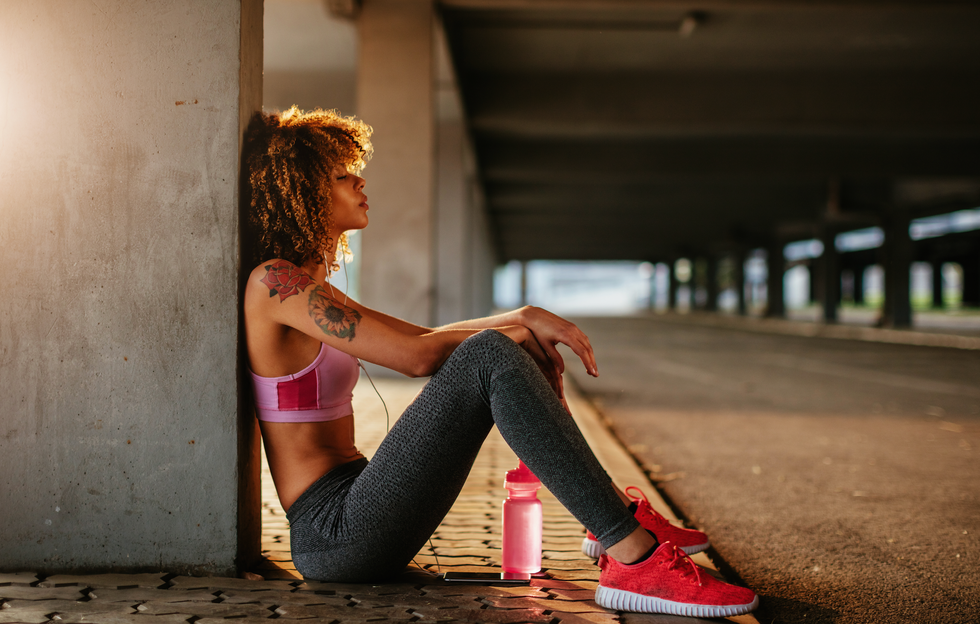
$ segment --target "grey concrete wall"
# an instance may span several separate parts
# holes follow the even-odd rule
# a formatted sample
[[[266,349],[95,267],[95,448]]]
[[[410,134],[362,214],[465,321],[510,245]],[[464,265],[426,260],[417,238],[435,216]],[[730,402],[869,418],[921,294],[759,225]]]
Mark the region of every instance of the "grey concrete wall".
[[[261,0],[178,0],[137,3],[121,0],[86,3],[40,0],[0,3],[0,263],[8,269],[0,295],[0,570],[135,570],[234,573],[241,550],[256,542],[249,490],[240,475],[253,470],[254,426],[241,412],[239,376],[239,226],[237,185],[241,129],[261,98]]]

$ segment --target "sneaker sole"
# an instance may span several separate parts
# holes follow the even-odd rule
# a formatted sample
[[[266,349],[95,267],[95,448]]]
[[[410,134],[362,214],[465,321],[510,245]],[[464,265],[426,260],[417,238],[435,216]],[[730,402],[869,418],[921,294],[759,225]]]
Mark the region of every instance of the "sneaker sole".
[[[754,610],[759,605],[758,595],[750,603],[742,605],[703,605],[680,603],[626,591],[609,588],[600,585],[597,589],[595,599],[597,604],[611,610],[639,613],[659,613],[690,617],[727,617],[745,614]]]
[[[601,544],[597,541],[591,540],[585,537],[582,543],[582,552],[590,557],[598,559],[605,551]],[[705,551],[711,544],[705,541],[705,543],[683,547],[680,548],[687,554],[690,555]]]

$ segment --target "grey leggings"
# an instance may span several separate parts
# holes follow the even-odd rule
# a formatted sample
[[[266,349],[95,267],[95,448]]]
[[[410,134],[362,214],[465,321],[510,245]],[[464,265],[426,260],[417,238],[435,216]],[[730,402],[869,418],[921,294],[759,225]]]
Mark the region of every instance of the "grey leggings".
[[[403,571],[451,508],[489,431],[495,423],[506,442],[557,499],[607,547],[626,537],[639,525],[616,494],[608,477],[531,357],[514,342],[499,332],[487,330],[468,338],[450,356],[388,433],[370,462],[358,460],[332,470],[307,489],[289,509],[292,557],[297,570],[310,580],[360,582],[383,579]]]

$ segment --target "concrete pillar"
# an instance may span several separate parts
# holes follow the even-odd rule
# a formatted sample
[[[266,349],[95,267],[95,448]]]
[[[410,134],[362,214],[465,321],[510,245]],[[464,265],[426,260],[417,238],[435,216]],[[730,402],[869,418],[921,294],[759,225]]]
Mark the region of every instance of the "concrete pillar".
[[[821,300],[819,290],[821,283],[817,270],[817,262],[810,258],[805,265],[804,265],[808,273],[809,280],[808,284],[809,288],[808,293],[808,306]]]
[[[910,218],[907,212],[896,210],[885,215],[884,222],[885,228],[885,240],[881,249],[884,257],[885,284],[884,303],[879,324],[886,327],[902,328],[911,326],[912,316],[910,300],[910,269],[912,257],[912,243],[909,233]]]
[[[371,225],[363,233],[361,263],[361,296],[365,304],[414,323],[428,325],[434,322],[435,262],[434,255],[435,147],[433,78],[435,66],[433,51],[434,10],[432,0],[365,0],[359,18],[360,49],[358,63],[357,108],[360,117],[373,126],[375,154],[366,171],[366,192],[369,198]]]
[[[678,308],[678,291],[680,284],[676,274],[676,267],[677,259],[672,259],[668,264],[668,297],[667,306],[669,311],[676,311]]]
[[[766,317],[781,318],[785,317],[784,286],[785,262],[783,249],[784,245],[779,241],[772,241],[767,248],[767,304]]]
[[[835,245],[835,233],[827,228],[822,236],[823,252],[815,262],[815,272],[814,279],[817,291],[817,300],[820,304],[822,309],[822,318],[825,323],[836,323],[838,319],[838,309],[841,297],[841,276],[839,255]]]
[[[528,264],[525,260],[520,263],[520,289],[519,308],[528,304]]]
[[[942,261],[936,258],[931,264],[933,270],[932,287],[932,304],[934,308],[941,309],[944,307],[943,288],[942,265]]]
[[[95,4],[40,0],[0,3],[0,116],[5,121],[0,145],[0,262],[11,270],[0,284],[0,453],[0,569],[44,572],[163,571],[185,574],[234,574],[259,552],[258,459],[254,417],[245,411],[239,316],[240,264],[238,186],[241,138],[246,122],[261,105],[262,9],[261,0],[173,0],[162,4],[107,0]]]
[[[718,258],[710,256],[706,258],[706,291],[707,296],[705,309],[708,311],[717,311],[718,307],[717,303],[719,291],[718,282]]]
[[[649,261],[652,266],[648,280],[649,282],[649,287],[646,305],[646,309],[652,311],[656,309],[657,293],[657,272],[658,264],[653,260]]]
[[[461,98],[443,29],[438,27],[434,29],[436,64],[436,204],[434,214],[435,244],[435,326],[489,314],[492,306],[492,274],[496,261],[484,207],[482,191],[478,184],[475,152],[466,127]]]
[[[747,311],[745,289],[746,291],[745,270],[744,268],[746,259],[744,251],[740,250],[733,255],[733,279],[737,297],[737,313],[744,316]]]
[[[864,273],[868,266],[858,265],[853,269],[853,299],[855,306],[864,304]]]
[[[980,252],[975,251],[972,253],[965,255],[961,261],[963,272],[962,305],[966,306],[975,307],[980,306]]]

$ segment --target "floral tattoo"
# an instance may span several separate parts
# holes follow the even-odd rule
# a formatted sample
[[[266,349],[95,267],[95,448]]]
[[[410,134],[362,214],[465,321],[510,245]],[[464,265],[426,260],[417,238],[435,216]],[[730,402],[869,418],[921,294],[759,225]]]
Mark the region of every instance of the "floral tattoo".
[[[281,302],[293,295],[297,294],[314,283],[313,279],[303,270],[291,263],[281,259],[275,263],[265,266],[267,273],[260,281],[270,287],[270,298],[278,294]]]
[[[356,327],[362,317],[359,312],[335,300],[320,286],[316,286],[309,296],[309,315],[325,334],[335,336],[339,338],[346,338],[350,341],[354,340]]]

